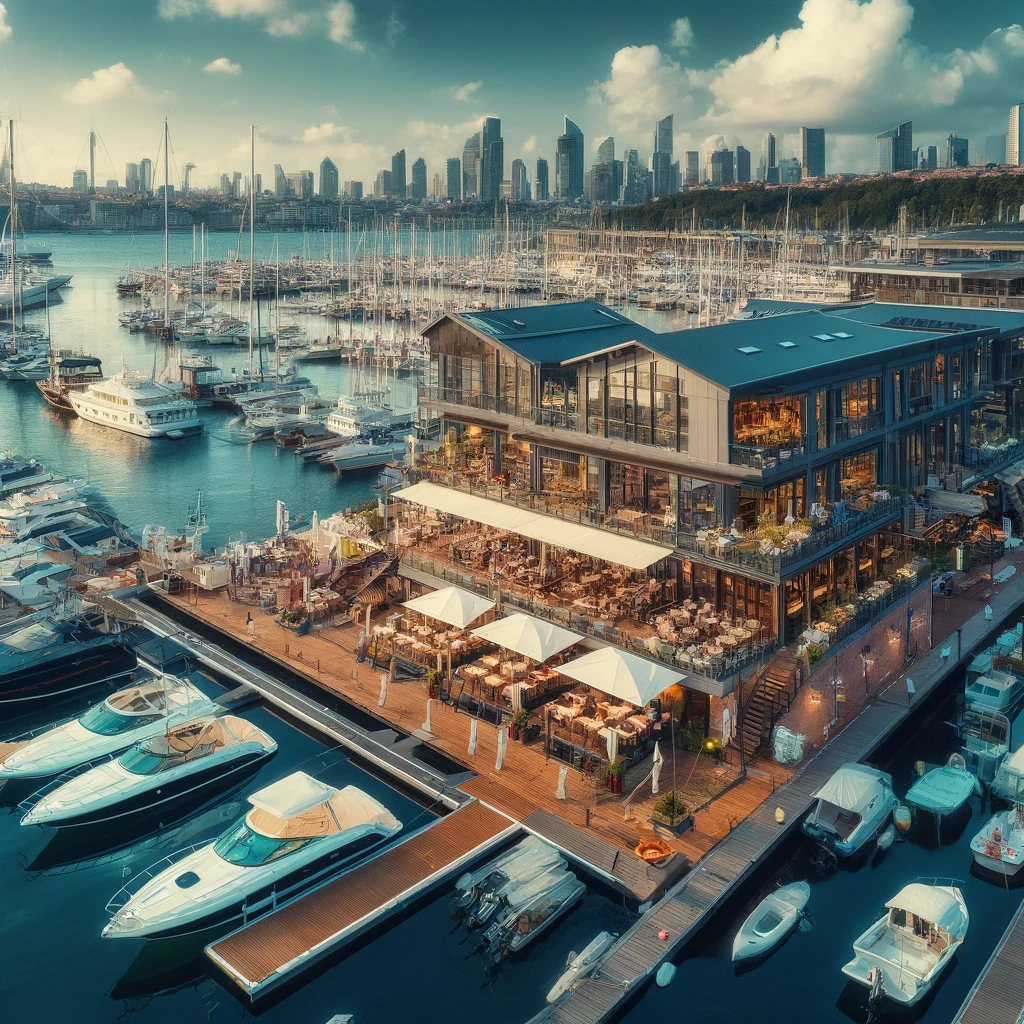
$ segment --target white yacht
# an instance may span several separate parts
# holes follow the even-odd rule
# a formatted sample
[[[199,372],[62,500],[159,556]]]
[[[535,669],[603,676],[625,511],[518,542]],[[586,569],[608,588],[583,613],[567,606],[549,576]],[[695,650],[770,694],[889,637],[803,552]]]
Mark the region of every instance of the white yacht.
[[[85,420],[148,438],[163,437],[177,438],[201,430],[201,425],[196,404],[137,371],[123,370],[107,380],[89,384],[85,389],[68,393],[69,400],[75,412]]]
[[[805,834],[834,852],[838,857],[851,857],[860,850],[885,827],[897,802],[890,775],[861,764],[850,763],[843,766],[815,793],[816,803],[801,827]]]
[[[843,967],[843,973],[871,990],[873,996],[881,995],[904,1007],[914,1006],[931,990],[940,975],[953,959],[967,932],[970,917],[960,888],[915,882],[904,887],[886,906],[887,913],[854,942],[855,958]]]
[[[23,825],[69,826],[105,821],[164,806],[173,801],[233,785],[257,771],[278,749],[272,738],[246,720],[230,715],[220,717],[208,715],[181,723],[156,736],[138,742],[115,760],[100,764],[37,796],[33,805],[22,820]]]
[[[249,796],[252,810],[213,843],[183,850],[139,875],[113,898],[107,908],[113,916],[102,932],[104,938],[160,938],[188,934],[260,914],[288,902],[396,834],[403,825],[385,806],[352,785],[338,790],[300,771]]]
[[[55,727],[17,746],[0,764],[0,780],[47,777],[103,757],[115,754],[137,742],[165,733],[169,727],[200,715],[214,712],[217,706],[197,688],[189,682],[167,676],[144,682],[116,692],[78,717]]]
[[[70,511],[86,511],[88,506],[76,485],[68,483],[56,485],[50,488],[41,488],[34,492],[24,492],[13,495],[5,501],[0,502],[0,534],[17,535],[33,522],[45,516]]]
[[[1015,878],[1024,866],[1024,811],[1019,804],[1009,809],[997,812],[973,838],[970,844],[975,864],[989,871],[1008,878]]]
[[[358,399],[343,395],[337,399],[336,408],[327,416],[325,426],[341,438],[356,438],[377,431],[390,429],[392,422],[392,412],[381,404],[371,404]]]
[[[340,474],[346,470],[355,470],[382,466],[390,462],[404,459],[407,452],[407,442],[403,440],[386,439],[378,440],[366,440],[360,439],[328,450],[317,460],[321,464],[332,466]]]

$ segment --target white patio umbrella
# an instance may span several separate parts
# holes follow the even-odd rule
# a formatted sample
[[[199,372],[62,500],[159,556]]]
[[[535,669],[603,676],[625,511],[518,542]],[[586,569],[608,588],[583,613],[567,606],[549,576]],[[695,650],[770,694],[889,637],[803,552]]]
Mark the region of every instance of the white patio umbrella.
[[[495,606],[494,602],[456,587],[450,587],[428,593],[404,603],[404,607],[428,617],[433,618],[459,628],[465,628]]]
[[[580,635],[545,621],[523,613],[517,613],[484,625],[472,631],[473,635],[506,649],[539,662],[543,662],[580,641]]]
[[[686,675],[644,658],[610,647],[601,647],[560,667],[559,673],[641,708],[671,686],[685,679]]]

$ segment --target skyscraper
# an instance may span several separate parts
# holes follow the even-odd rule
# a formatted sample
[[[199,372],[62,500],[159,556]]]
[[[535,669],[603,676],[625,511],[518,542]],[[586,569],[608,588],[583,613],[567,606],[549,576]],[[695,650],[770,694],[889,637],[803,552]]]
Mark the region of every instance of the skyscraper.
[[[750,182],[751,178],[751,166],[750,153],[745,147],[738,145],[736,149],[736,173],[735,180],[738,182]]]
[[[998,164],[1000,165],[1006,163],[1006,144],[1007,136],[1004,134],[985,137],[983,160],[984,163]]]
[[[732,151],[724,149],[709,153],[709,181],[712,185],[721,186],[734,183],[734,163]]]
[[[968,140],[958,137],[952,132],[946,139],[946,166],[951,168],[956,167],[969,167]]]
[[[411,187],[412,189],[411,198],[415,200],[421,200],[427,198],[427,169],[425,161],[421,156],[413,163],[412,170]]]
[[[1006,139],[1006,164],[1013,166],[1019,166],[1024,165],[1024,103],[1018,103],[1010,108],[1007,134]]]
[[[464,200],[479,198],[480,169],[481,161],[481,133],[477,132],[465,141],[462,160],[462,171],[463,179],[462,196]]]
[[[802,175],[803,179],[824,177],[826,164],[825,157],[825,128],[815,128],[801,127],[800,136]]]
[[[385,169],[380,169],[376,175],[374,185],[374,196],[384,198],[391,196],[393,187],[392,175],[392,171]]]
[[[338,195],[338,187],[339,183],[338,168],[329,157],[325,157],[319,166],[319,194],[323,197],[335,199]]]
[[[432,195],[436,198],[442,199],[447,198],[447,192],[446,179],[440,173],[436,173],[433,177],[433,184]]]
[[[232,175],[230,193],[233,198],[239,198],[242,194],[242,186],[243,176],[240,171],[234,171]]]
[[[276,198],[285,198],[288,194],[288,180],[281,164],[275,164],[274,168],[275,186],[274,190]]]
[[[881,174],[885,174],[914,169],[914,152],[912,132],[912,122],[908,121],[876,136],[875,172]]]
[[[614,162],[615,156],[615,142],[614,137],[607,137],[599,146],[598,151],[597,164],[604,163],[610,164]]]
[[[512,161],[510,184],[510,201],[514,203],[527,202],[531,199],[525,162],[517,157]]]
[[[653,151],[651,161],[651,170],[653,178],[653,190],[655,198],[665,198],[672,192],[671,171],[674,138],[673,127],[673,115],[669,115],[656,123],[653,144]]]
[[[691,185],[699,184],[699,151],[685,151],[685,180],[686,184]]]
[[[550,197],[549,184],[549,171],[547,159],[542,158],[538,158],[536,165],[534,196],[534,200],[538,202],[544,202],[549,201]]]
[[[76,169],[73,173],[73,183],[72,187],[74,192],[79,193],[89,193],[89,173],[83,169]]]
[[[446,178],[447,198],[453,201],[457,201],[461,199],[462,180],[461,161],[459,157],[452,157],[447,159],[446,166]]]
[[[584,135],[578,126],[567,117],[564,117],[564,132],[556,141],[555,199],[573,201],[583,195],[584,149]]]
[[[126,163],[125,178],[125,187],[129,192],[136,193],[140,191],[140,172],[138,163]]]
[[[500,118],[488,117],[484,121],[481,133],[481,179],[479,189],[479,197],[486,202],[492,202],[500,197],[501,184],[504,179],[504,157]]]
[[[346,180],[343,184],[342,188],[344,197],[354,200],[362,200],[363,196],[363,182],[354,180]]]
[[[937,147],[933,145],[927,147],[925,166],[927,170],[935,170],[938,165]]]
[[[140,191],[144,192],[151,192],[153,188],[153,166],[152,162],[149,158],[145,158],[139,162],[139,169]]]
[[[765,138],[764,143],[763,157],[764,163],[764,180],[768,183],[776,184],[779,183],[779,177],[776,147],[776,139],[773,133],[768,133]]]
[[[406,154],[404,148],[392,156],[391,165],[391,184],[390,193],[397,198],[406,198],[407,192],[406,159]]]

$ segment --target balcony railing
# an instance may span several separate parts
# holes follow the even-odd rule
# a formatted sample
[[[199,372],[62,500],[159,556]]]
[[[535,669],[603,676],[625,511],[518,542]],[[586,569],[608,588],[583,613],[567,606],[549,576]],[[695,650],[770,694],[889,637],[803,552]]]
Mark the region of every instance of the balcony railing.
[[[762,446],[750,446],[733,444],[729,446],[729,461],[731,465],[739,465],[761,470],[770,470],[803,457],[807,454],[805,438],[788,445]]]

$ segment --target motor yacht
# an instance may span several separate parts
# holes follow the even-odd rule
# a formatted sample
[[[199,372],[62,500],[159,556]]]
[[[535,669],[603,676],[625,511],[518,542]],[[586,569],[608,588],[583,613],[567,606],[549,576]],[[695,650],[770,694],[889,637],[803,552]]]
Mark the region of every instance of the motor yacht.
[[[89,507],[86,498],[80,494],[77,486],[69,484],[60,484],[51,489],[41,488],[32,492],[21,492],[0,503],[0,534],[15,536],[23,531],[31,524],[42,517],[71,511],[84,512]]]
[[[971,842],[974,863],[984,869],[1010,879],[1015,878],[1024,866],[1024,811],[1019,804],[1011,808],[996,813],[974,837]]]
[[[192,683],[164,675],[117,691],[76,718],[54,727],[20,744],[0,762],[0,779],[48,777],[124,750],[135,743],[164,734],[172,727],[197,716],[214,712],[217,706]]]
[[[106,821],[167,805],[182,798],[192,798],[236,784],[251,775],[276,753],[277,744],[271,737],[244,719],[229,715],[220,717],[208,715],[174,725],[159,734],[137,742],[115,760],[100,764],[38,795],[21,823],[61,827]]]
[[[44,617],[0,638],[0,715],[14,713],[36,707],[80,689],[130,674],[136,670],[137,660],[134,653],[117,634],[107,634],[81,622],[60,622]]]
[[[67,396],[73,409],[82,419],[147,438],[165,437],[178,438],[202,429],[196,404],[137,371],[125,370],[106,380],[88,384],[82,391],[69,391]]]
[[[833,852],[838,857],[850,857],[858,852],[884,828],[897,802],[890,775],[861,764],[851,763],[843,766],[815,794],[816,803],[802,825],[804,833]]]
[[[389,436],[383,436],[377,439],[358,439],[327,451],[317,461],[322,464],[331,466],[340,474],[346,471],[376,467],[405,457],[407,449],[407,441],[394,439]]]
[[[74,573],[74,567],[68,564],[45,561],[39,561],[34,564],[21,567],[0,578],[0,594],[7,601],[29,608],[41,607],[52,603],[56,592],[56,585],[64,581]]]
[[[942,973],[954,958],[967,933],[969,914],[961,891],[957,887],[916,882],[906,886],[886,904],[886,913],[854,942],[855,957],[841,969],[848,977],[871,990],[873,996],[883,996],[903,1007],[914,1006],[931,990]]]
[[[0,497],[23,491],[30,490],[53,482],[63,482],[65,478],[49,471],[34,459],[27,460],[8,455],[0,458]]]
[[[395,835],[403,824],[380,803],[354,786],[337,789],[299,771],[249,796],[252,809],[213,843],[182,850],[139,875],[113,898],[107,907],[113,916],[102,932],[104,938],[160,938],[183,935],[259,915],[288,902]]]

